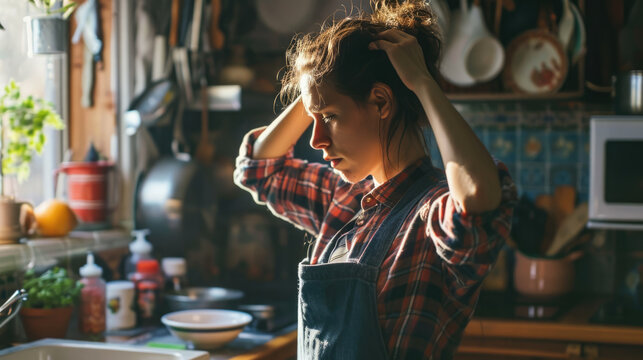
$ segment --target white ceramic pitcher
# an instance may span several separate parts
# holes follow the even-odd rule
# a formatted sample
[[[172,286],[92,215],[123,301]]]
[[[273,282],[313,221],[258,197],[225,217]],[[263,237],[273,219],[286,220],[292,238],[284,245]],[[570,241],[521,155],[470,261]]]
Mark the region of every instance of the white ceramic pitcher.
[[[470,12],[467,8],[467,0],[461,0],[460,9],[454,12],[440,68],[442,75],[450,82],[459,86],[469,86],[479,82],[489,81],[499,74],[504,64],[504,49],[500,43],[486,28],[481,8],[475,4],[471,7]]]

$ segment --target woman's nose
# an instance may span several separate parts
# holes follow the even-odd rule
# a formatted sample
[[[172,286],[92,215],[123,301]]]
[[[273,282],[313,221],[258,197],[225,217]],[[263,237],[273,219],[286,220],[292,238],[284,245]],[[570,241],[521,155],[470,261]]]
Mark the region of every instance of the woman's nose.
[[[313,122],[313,129],[310,142],[311,147],[315,149],[323,149],[328,147],[331,143],[330,138],[327,133],[326,125],[322,121],[315,119]]]

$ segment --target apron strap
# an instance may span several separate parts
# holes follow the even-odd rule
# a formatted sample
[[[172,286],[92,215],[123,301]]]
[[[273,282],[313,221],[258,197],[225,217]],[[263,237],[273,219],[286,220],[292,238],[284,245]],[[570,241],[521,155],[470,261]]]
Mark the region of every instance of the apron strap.
[[[394,207],[380,226],[362,254],[359,263],[377,267],[381,265],[401,227],[412,209],[426,193],[427,188],[430,184],[429,181],[432,174],[427,172],[414,182]]]

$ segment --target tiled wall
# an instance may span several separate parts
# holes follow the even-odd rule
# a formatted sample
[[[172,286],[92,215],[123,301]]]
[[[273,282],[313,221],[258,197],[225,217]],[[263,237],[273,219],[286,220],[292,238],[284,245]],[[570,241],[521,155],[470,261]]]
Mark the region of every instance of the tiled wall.
[[[589,119],[591,115],[608,113],[605,109],[595,108],[589,109],[584,105],[579,103],[551,104],[536,103],[488,104],[469,103],[455,105],[493,156],[506,164],[519,190],[519,195],[525,194],[533,199],[540,194],[551,194],[558,185],[573,185],[577,190],[577,197],[580,202],[587,200],[589,185]],[[432,137],[430,142],[431,154],[437,166],[442,167],[436,142]]]

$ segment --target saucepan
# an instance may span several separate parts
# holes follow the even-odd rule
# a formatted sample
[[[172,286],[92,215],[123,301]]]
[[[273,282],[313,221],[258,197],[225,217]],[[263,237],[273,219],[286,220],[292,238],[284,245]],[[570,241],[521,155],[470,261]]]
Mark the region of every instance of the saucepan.
[[[604,93],[611,93],[614,111],[618,115],[639,115],[643,114],[643,70],[630,70],[612,76],[612,86],[602,86],[586,81],[587,87],[591,90]]]
[[[627,72],[621,73],[612,77],[612,94],[614,109],[617,114],[622,115],[639,115],[643,114],[643,70],[632,70]]]

